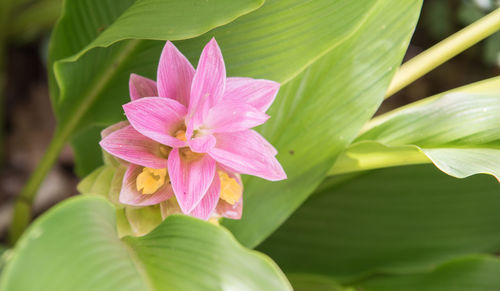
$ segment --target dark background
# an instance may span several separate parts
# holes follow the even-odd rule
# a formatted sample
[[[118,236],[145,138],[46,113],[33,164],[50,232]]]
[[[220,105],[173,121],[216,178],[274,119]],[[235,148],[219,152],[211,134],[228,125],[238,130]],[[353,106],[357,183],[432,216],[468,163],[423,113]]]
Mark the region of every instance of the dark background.
[[[4,238],[10,219],[12,202],[36,166],[49,142],[56,122],[51,109],[47,82],[46,57],[50,31],[60,12],[61,0],[0,0],[0,176],[0,238]],[[474,82],[499,75],[500,71],[500,31],[475,46],[436,69],[386,101],[380,109],[380,113],[431,95]],[[500,6],[500,1],[492,0],[425,0],[423,7],[422,14],[408,50],[405,60],[414,56]],[[71,148],[65,147],[56,165],[48,175],[35,201],[35,212],[39,213],[61,200],[75,194],[78,180],[73,171],[74,162]]]

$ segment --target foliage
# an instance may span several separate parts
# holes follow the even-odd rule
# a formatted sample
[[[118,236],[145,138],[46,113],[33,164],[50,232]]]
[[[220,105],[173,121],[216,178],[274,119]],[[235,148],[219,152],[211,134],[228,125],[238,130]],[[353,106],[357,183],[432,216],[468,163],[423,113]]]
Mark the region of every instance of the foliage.
[[[454,290],[494,289],[500,284],[494,275],[500,265],[494,256],[500,249],[499,182],[487,175],[500,176],[500,132],[499,127],[500,81],[498,77],[433,96],[373,118],[403,58],[419,16],[422,1],[368,0],[353,1],[343,0],[204,0],[66,0],[51,39],[49,54],[49,73],[52,105],[59,124],[40,171],[21,198],[32,201],[44,173],[67,141],[73,143],[79,176],[86,176],[78,187],[84,195],[59,204],[36,220],[3,259],[7,262],[0,278],[0,290],[291,290],[290,281],[297,290],[402,290]],[[123,208],[116,200],[124,170],[98,147],[100,129],[124,119],[121,105],[128,101],[128,78],[132,72],[155,79],[158,58],[166,39],[172,41],[194,66],[202,48],[214,36],[222,50],[229,76],[263,78],[281,82],[281,90],[268,113],[272,118],[257,130],[274,145],[289,179],[273,183],[253,177],[244,177],[244,211],[242,220],[223,220],[220,227],[187,216],[173,215],[164,220],[151,208]],[[452,280],[458,275],[460,284]]]

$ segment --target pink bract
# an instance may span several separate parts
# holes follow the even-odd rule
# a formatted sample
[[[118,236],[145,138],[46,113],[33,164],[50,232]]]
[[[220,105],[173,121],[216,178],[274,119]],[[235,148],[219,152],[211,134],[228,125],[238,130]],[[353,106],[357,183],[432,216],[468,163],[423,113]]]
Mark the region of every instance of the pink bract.
[[[161,54],[157,74],[157,82],[135,75],[131,75],[130,86],[131,101],[123,106],[127,119],[131,124],[111,134],[100,143],[106,151],[124,160],[137,165],[153,168],[167,168],[173,191],[183,213],[206,219],[217,209],[231,213],[231,218],[239,218],[241,214],[241,201],[234,205],[219,203],[220,183],[216,169],[225,168],[232,176],[237,173],[253,175],[272,181],[286,179],[286,174],[276,158],[277,150],[258,133],[251,129],[266,122],[269,117],[265,112],[273,102],[279,89],[279,84],[273,81],[248,78],[226,78],[226,71],[220,48],[214,38],[204,47],[196,70],[171,42],[167,42]],[[171,149],[167,159],[161,155],[160,147]]]

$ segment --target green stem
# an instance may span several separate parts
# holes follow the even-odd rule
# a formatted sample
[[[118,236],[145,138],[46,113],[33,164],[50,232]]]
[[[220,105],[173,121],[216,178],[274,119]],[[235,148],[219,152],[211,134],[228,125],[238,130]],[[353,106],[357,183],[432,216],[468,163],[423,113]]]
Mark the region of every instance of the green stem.
[[[392,81],[386,94],[385,98],[388,98],[411,83],[445,62],[460,53],[499,30],[500,28],[500,7],[494,11],[470,25],[442,41],[415,57],[403,64],[398,71]]]
[[[17,240],[26,228],[31,220],[31,206],[38,191],[37,191],[47,174],[51,169],[57,160],[60,153],[71,133],[71,129],[67,127],[61,131],[57,129],[44,155],[27,183],[15,201],[13,218],[9,232],[9,243],[13,245]]]

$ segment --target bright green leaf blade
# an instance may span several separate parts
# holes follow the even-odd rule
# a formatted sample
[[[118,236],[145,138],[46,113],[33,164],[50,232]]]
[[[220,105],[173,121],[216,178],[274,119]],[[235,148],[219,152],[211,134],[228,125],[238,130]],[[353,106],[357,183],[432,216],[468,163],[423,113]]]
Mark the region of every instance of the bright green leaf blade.
[[[37,220],[23,236],[16,247],[13,257],[2,274],[0,290],[18,291],[31,290],[206,290],[290,290],[288,282],[273,262],[265,256],[254,251],[248,250],[239,245],[229,232],[220,227],[186,216],[176,216],[170,217],[151,233],[139,238],[127,237],[122,240],[117,239],[115,209],[106,201],[97,197],[81,196],[60,204]]]
[[[268,79],[284,83],[290,80],[319,58],[351,36],[364,24],[376,5],[377,0],[362,0],[345,2],[341,0],[319,0],[313,1],[291,0],[268,0],[261,8],[250,14],[242,17],[228,25],[216,29],[198,38],[178,42],[179,49],[188,56],[193,63],[197,63],[199,53],[204,45],[212,36],[216,38],[222,49],[229,76],[242,76]]]
[[[325,190],[314,195],[291,216],[289,220],[258,248],[273,258],[285,272],[315,273],[330,276],[337,279],[350,280],[364,275],[386,273],[399,274],[425,270],[456,256],[484,252],[494,253],[500,249],[500,233],[497,228],[500,223],[500,185],[490,176],[475,176],[464,179],[456,179],[446,175],[429,165],[382,169],[371,172]]]
[[[338,160],[331,171],[332,174],[398,165],[432,162],[440,169],[450,175],[461,178],[480,173],[485,173],[500,177],[500,108],[500,78],[494,78],[479,83],[456,89],[448,93],[444,93],[404,107],[374,119],[369,125],[369,127],[357,140]]]
[[[102,34],[97,35],[93,41],[77,54],[71,57],[69,61],[74,61],[91,49],[98,47],[107,47],[119,41],[128,39],[177,40],[189,38],[200,35],[216,27],[224,25],[234,20],[240,16],[248,13],[260,7],[264,2],[264,0],[240,0],[236,1],[224,0],[211,0],[207,1],[189,0],[178,1],[174,0],[141,0],[134,3],[107,28],[103,28]],[[95,9],[103,9],[101,5],[96,5]]]
[[[355,285],[366,291],[397,291],[401,290],[410,291],[420,291],[422,290],[431,291],[493,291],[500,290],[500,258],[489,256],[474,256],[453,260],[441,265],[429,272],[420,274],[397,276],[381,276],[361,282]]]
[[[282,164],[288,176],[288,180],[272,183],[261,179],[248,177],[244,180],[245,190],[244,212],[241,220],[223,222],[245,246],[253,247],[259,243],[282,223],[314,190],[324,178],[337,156],[351,142],[362,126],[372,115],[381,102],[394,71],[401,61],[413,30],[420,8],[420,1],[379,1],[372,9],[364,24],[348,39],[319,60],[283,87],[269,113],[271,119],[259,130],[279,151],[277,158]]]
[[[327,1],[313,1],[305,3],[301,1],[270,1],[258,10],[210,33],[207,37],[215,35],[219,41],[225,57],[229,72],[273,71],[275,75],[292,76],[304,68],[300,67],[292,71],[283,70],[291,60],[283,60],[280,56],[284,51],[293,50],[293,46],[286,48],[289,42],[277,41],[266,38],[269,29],[277,34],[280,29],[291,28],[313,52],[318,48],[327,49],[322,43],[326,41],[336,47],[282,89],[277,102],[270,111],[272,118],[261,131],[277,146],[281,153],[278,157],[285,167],[290,179],[282,184],[248,179],[245,185],[246,195],[244,220],[228,225],[245,245],[254,246],[271,232],[308,196],[324,177],[337,155],[354,136],[361,126],[373,113],[380,102],[395,69],[399,65],[412,32],[419,12],[421,1],[407,1],[395,4],[387,0],[378,2],[374,5],[366,5],[346,16],[352,5],[359,8],[360,2],[352,2],[333,11],[331,17],[322,18],[325,22],[321,28],[307,26],[312,16],[300,13],[301,9],[323,15]],[[126,84],[130,71],[151,77],[163,44],[151,41],[124,41],[115,44],[106,49],[99,48],[91,50],[75,63],[58,63],[60,70],[59,77],[79,86],[64,87],[66,96],[79,96],[78,88],[87,88],[85,102],[64,102],[59,106],[69,121],[69,129],[98,122],[108,124],[123,118],[119,104],[127,101]],[[251,42],[261,38],[271,42],[255,52],[264,55],[273,52],[276,58],[263,67],[256,62],[262,55],[242,58],[237,56],[247,51]],[[198,56],[205,41],[204,36],[194,43],[187,41],[178,44],[182,51],[192,58]],[[93,72],[87,65],[96,60],[105,70],[96,75],[78,76],[78,72]],[[260,26],[271,15],[276,18],[291,17],[265,29]],[[302,53],[295,55],[293,59],[301,59],[301,67],[312,61],[311,54]],[[343,18],[358,20],[349,24],[350,34],[345,33]],[[303,31],[304,27],[315,30],[311,33],[313,38]],[[290,15],[292,6],[298,11],[293,19]],[[332,29],[332,35],[312,33],[318,31],[324,33]],[[96,158],[87,156],[78,160],[90,161]],[[96,146],[82,143],[77,148],[81,148]],[[261,197],[266,193],[276,193],[276,195],[266,195],[264,204]],[[241,37],[247,37],[246,42],[241,42]],[[96,82],[97,86],[84,86]],[[240,26],[248,30],[235,29]]]
[[[329,173],[331,175],[335,175],[373,169],[405,165],[422,164],[429,163],[431,162],[427,156],[417,147],[411,145],[397,146],[388,146],[376,141],[360,141],[352,144],[339,156]]]
[[[264,0],[209,0],[205,1],[189,0],[180,1],[170,0],[89,0],[80,1],[72,0],[66,0],[61,18],[54,30],[49,52],[50,70],[54,62],[65,59],[70,62],[75,61],[92,48],[109,46],[121,40],[128,39],[149,39],[174,40],[190,38],[206,32],[218,26],[223,25],[242,15],[257,9],[262,4]],[[51,74],[51,87],[53,103],[59,102],[59,94]],[[89,70],[86,74],[92,74]]]
[[[175,43],[180,49],[195,65],[203,47],[211,37],[215,37],[220,45],[225,59],[228,76],[239,76],[263,78],[284,82],[296,75],[315,60],[342,42],[363,24],[376,1],[366,0],[351,2],[324,0],[313,1],[291,0],[283,1],[271,0],[254,12],[240,18],[229,24],[214,30],[198,38]],[[61,98],[55,109],[61,123],[66,124],[74,131],[93,124],[104,126],[123,119],[121,104],[128,102],[128,78],[131,72],[155,78],[157,61],[164,43],[151,41],[123,41],[114,43],[122,38],[115,38],[108,49],[96,48],[89,51],[85,55],[77,54],[78,59],[70,58],[56,64],[55,74],[61,88]],[[101,162],[100,156],[89,150],[90,147],[97,148],[97,144],[91,144],[81,140],[73,141],[77,160],[85,164],[77,166],[78,174],[84,175]],[[91,13],[81,13],[80,21],[87,20],[91,32],[97,31],[101,26],[93,20]],[[79,51],[97,36],[97,32],[77,46]],[[100,21],[110,25],[118,16],[110,14],[106,19]],[[69,18],[66,22],[61,21],[60,26],[68,25],[69,20],[79,23],[75,18]],[[149,37],[149,31],[136,37],[145,38]],[[103,2],[102,6],[110,6],[112,2]],[[67,9],[69,16],[77,12]],[[125,5],[120,2],[119,5],[123,11]],[[60,33],[60,39],[66,39],[64,34]]]

